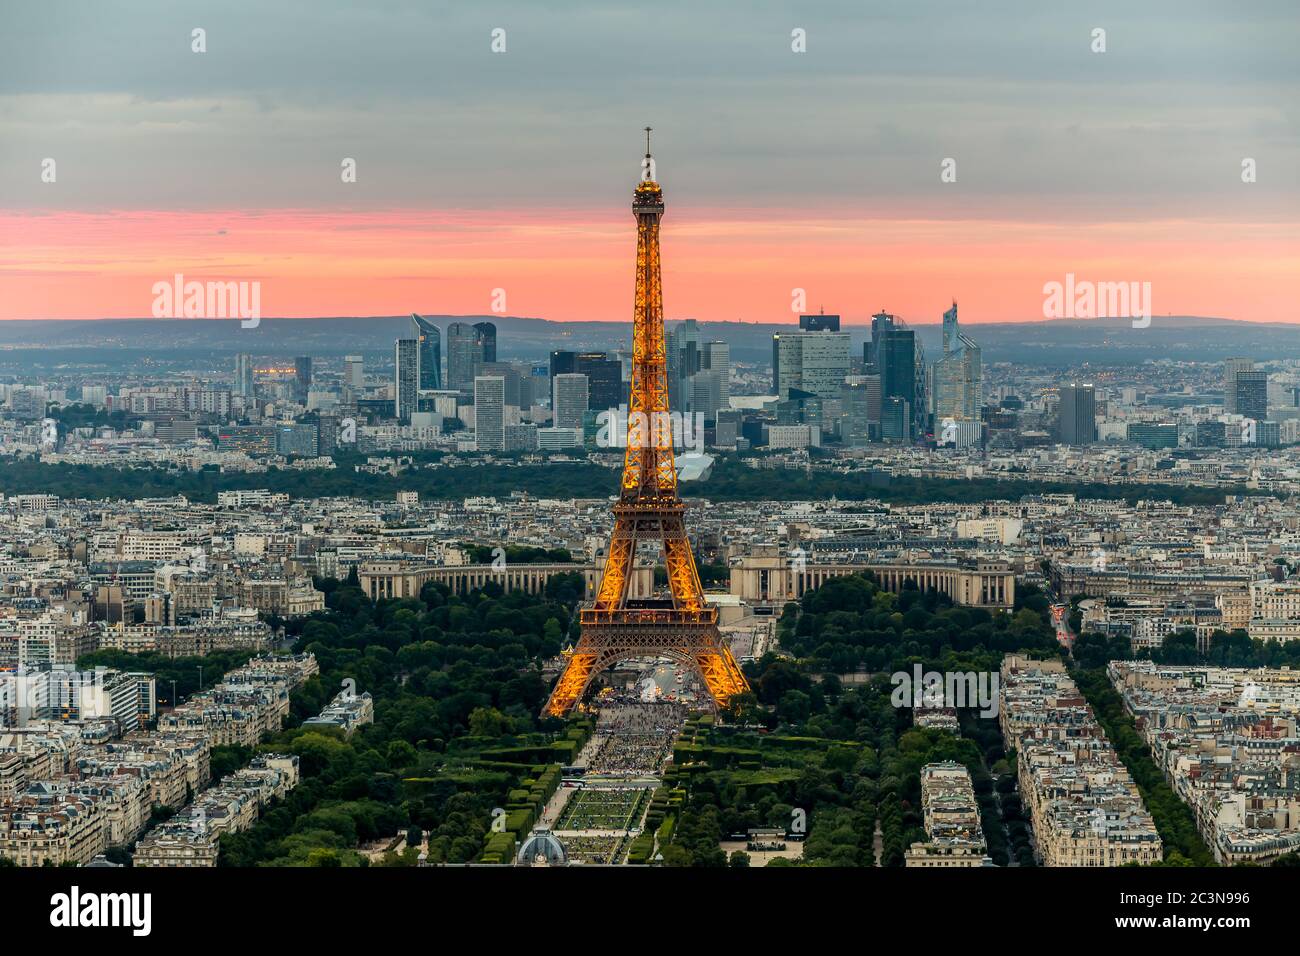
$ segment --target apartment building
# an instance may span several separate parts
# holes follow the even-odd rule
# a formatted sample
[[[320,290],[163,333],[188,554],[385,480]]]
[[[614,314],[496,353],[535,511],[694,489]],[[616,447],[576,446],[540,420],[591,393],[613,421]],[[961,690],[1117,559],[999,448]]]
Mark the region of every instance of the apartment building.
[[[969,772],[964,766],[954,761],[927,764],[921,771],[922,806],[924,826],[929,839],[924,842],[913,843],[905,853],[905,867],[916,868],[993,866],[992,861],[986,854],[986,845],[980,819],[979,809]]]
[[[1265,865],[1286,853],[1300,853],[1300,672],[1287,669],[1254,669],[1158,665],[1150,661],[1113,661],[1107,673],[1172,789],[1189,807],[1204,841],[1222,865],[1249,863]]]
[[[1137,788],[1061,661],[1032,661],[1008,654],[1001,667],[1001,703],[999,719],[1007,744],[1016,749],[1019,787],[1032,823],[1038,857],[1044,866],[1122,866],[1130,863],[1149,864],[1162,860],[1162,843]]]

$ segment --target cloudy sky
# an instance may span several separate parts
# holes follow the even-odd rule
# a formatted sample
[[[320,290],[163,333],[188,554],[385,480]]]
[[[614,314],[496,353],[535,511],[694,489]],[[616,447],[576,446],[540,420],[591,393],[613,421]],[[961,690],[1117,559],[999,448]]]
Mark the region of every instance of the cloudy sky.
[[[628,318],[634,233],[628,206],[648,123],[668,206],[663,233],[668,317],[788,321],[793,290],[857,323],[882,307],[918,322],[932,321],[956,297],[966,322],[1041,320],[1044,283],[1065,279],[1151,282],[1153,311],[1295,322],[1300,257],[1300,5],[1290,2],[1013,3],[903,0],[802,3],[676,2],[335,2],[331,0],[223,0],[216,2],[44,2],[6,5],[0,41],[0,318],[148,316],[154,282],[168,277],[259,280],[264,315],[484,313],[502,288],[508,313],[566,320]],[[356,160],[356,182],[342,182],[343,160]],[[806,32],[806,52],[792,52],[793,30]],[[956,182],[941,181],[943,160],[955,161]],[[206,53],[192,51],[194,29],[205,30]],[[505,52],[492,51],[494,29],[504,31]],[[1248,158],[1257,181],[1242,182]]]

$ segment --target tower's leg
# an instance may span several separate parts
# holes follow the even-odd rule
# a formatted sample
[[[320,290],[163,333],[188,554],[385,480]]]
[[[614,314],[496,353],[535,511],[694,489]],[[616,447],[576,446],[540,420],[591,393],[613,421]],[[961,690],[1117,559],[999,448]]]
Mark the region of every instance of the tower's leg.
[[[585,629],[557,682],[542,712],[543,716],[563,717],[580,701],[594,678],[620,661],[631,658],[667,657],[692,670],[700,679],[708,692],[712,708],[722,708],[734,695],[749,690],[746,679],[716,627],[705,626],[683,636],[680,632],[651,633],[647,628],[606,628],[590,627]]]
[[[581,698],[595,673],[595,666],[598,655],[583,646],[586,639],[584,635],[580,640],[559,678],[543,710],[543,716],[564,717]]]
[[[750,690],[749,685],[730,650],[718,635],[717,646],[699,650],[696,655],[696,666],[707,687],[714,704],[719,708],[724,707],[734,695]]]

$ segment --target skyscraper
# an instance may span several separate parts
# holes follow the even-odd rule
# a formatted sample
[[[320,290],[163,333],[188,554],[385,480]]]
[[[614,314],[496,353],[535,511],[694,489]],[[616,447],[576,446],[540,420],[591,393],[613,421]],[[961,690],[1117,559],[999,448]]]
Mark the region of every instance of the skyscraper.
[[[978,421],[981,417],[982,397],[982,361],[980,347],[959,328],[956,301],[943,316],[943,355],[934,365],[934,409],[936,420]]]
[[[851,377],[841,388],[841,415],[840,432],[843,443],[850,447],[859,447],[880,437],[881,408],[880,379],[877,374]]]
[[[438,390],[442,388],[442,378],[441,333],[433,323],[417,314],[411,316],[414,327],[415,337],[418,344],[418,389],[423,390]]]
[[[467,390],[473,387],[474,381],[485,363],[495,363],[497,359],[497,330],[492,322],[483,322],[472,325],[460,322],[455,322],[448,325],[446,332],[447,348],[447,389]]]
[[[588,385],[587,407],[596,410],[616,409],[628,400],[623,385],[621,360],[609,358],[605,352],[588,352],[580,353],[558,350],[550,354],[550,371],[553,382],[558,375],[577,374],[585,375]]]
[[[1238,414],[1258,422],[1266,419],[1268,414],[1267,391],[1267,373],[1255,370],[1253,360],[1249,358],[1235,357],[1226,360],[1224,377],[1225,413]]]
[[[589,407],[589,383],[586,375],[578,373],[561,373],[552,378],[553,392],[552,406],[553,414],[553,427],[562,428],[577,428],[582,427],[585,414]]]
[[[1086,445],[1096,441],[1096,417],[1095,390],[1093,384],[1071,384],[1062,387],[1060,391],[1059,416],[1059,439],[1062,444],[1073,445]]]
[[[310,356],[295,357],[295,386],[294,391],[296,400],[306,403],[312,380],[312,360]]]
[[[488,363],[497,362],[497,329],[494,323],[487,321],[473,325],[476,335],[476,346],[480,362]]]
[[[924,383],[917,374],[917,333],[905,326],[901,319],[886,312],[879,312],[871,318],[871,353],[874,357],[876,372],[880,377],[880,419],[882,424],[887,418],[887,408],[891,408],[888,417],[894,423],[906,423],[907,438],[914,436],[920,414],[924,411]],[[907,408],[905,415],[888,404],[893,397],[906,404]]]
[[[727,408],[730,404],[730,356],[728,343],[720,340],[714,340],[704,344],[703,355],[703,368],[719,374],[719,380],[720,408]]]
[[[473,326],[467,323],[453,322],[448,325],[446,331],[447,361],[447,378],[446,387],[455,390],[467,389],[473,385],[476,364],[482,364],[481,349],[477,344],[477,334]]]
[[[880,362],[879,355],[879,347],[880,337],[883,331],[894,328],[896,317],[883,311],[872,315],[871,334],[871,339],[864,344],[864,364],[879,366]]]
[[[417,339],[398,339],[395,348],[394,414],[399,421],[410,422],[412,413],[417,410],[418,390],[419,344]]]
[[[1261,370],[1239,371],[1235,379],[1235,411],[1246,418],[1262,423],[1267,417],[1268,413],[1267,390],[1267,373]]]
[[[791,389],[807,392],[825,398],[838,398],[840,388],[849,370],[849,332],[815,332],[801,330],[773,334],[774,389],[780,398],[789,397]]]
[[[245,353],[240,353],[236,356],[235,393],[246,398],[251,398],[254,394],[254,369],[252,355]]]
[[[665,340],[669,406],[674,411],[686,411],[689,399],[687,381],[700,370],[702,361],[698,323],[693,319],[686,319],[678,322],[666,329]]]
[[[519,407],[523,404],[521,400],[521,385],[523,378],[520,367],[510,363],[498,362],[485,362],[478,366],[478,373],[484,376],[502,377],[504,384],[504,400],[506,405]]]
[[[881,416],[881,438],[886,441],[908,442],[911,438],[913,433],[912,411],[911,404],[901,396],[882,397]]]
[[[840,316],[836,314],[830,315],[820,312],[816,314],[801,314],[799,318],[799,328],[806,331],[840,331]]]
[[[588,399],[589,408],[600,410],[617,408],[626,401],[627,396],[623,389],[622,376],[622,363],[616,359],[611,359],[603,352],[578,353],[576,360],[575,371],[587,377],[589,390]]]
[[[345,359],[345,385],[358,393],[364,389],[364,360],[362,355],[347,355]]]
[[[1239,412],[1236,405],[1237,399],[1236,377],[1239,372],[1248,372],[1253,370],[1254,364],[1252,359],[1243,357],[1232,357],[1225,360],[1224,379],[1224,406],[1225,412],[1230,414]]]
[[[688,400],[690,413],[702,416],[705,423],[716,423],[718,410],[727,407],[723,399],[723,378],[721,372],[703,368],[689,379],[690,389]]]
[[[549,374],[552,379],[561,374],[572,374],[576,372],[576,353],[571,351],[555,350],[550,353],[549,362]]]
[[[322,456],[331,456],[337,451],[339,443],[340,419],[337,415],[320,415],[317,422],[317,453]]]
[[[504,400],[505,380],[498,376],[477,376],[474,380],[475,446],[478,451],[503,451],[505,444],[505,404]]]

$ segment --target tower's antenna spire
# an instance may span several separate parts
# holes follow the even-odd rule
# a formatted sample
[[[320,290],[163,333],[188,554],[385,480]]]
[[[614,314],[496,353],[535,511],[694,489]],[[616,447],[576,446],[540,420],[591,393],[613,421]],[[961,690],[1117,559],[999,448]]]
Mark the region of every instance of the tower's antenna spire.
[[[644,128],[646,135],[646,155],[648,158],[651,154],[650,143],[650,134],[652,131],[652,127],[648,126]]]

